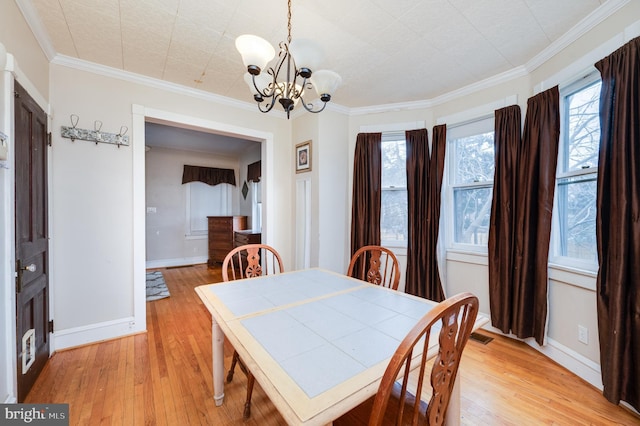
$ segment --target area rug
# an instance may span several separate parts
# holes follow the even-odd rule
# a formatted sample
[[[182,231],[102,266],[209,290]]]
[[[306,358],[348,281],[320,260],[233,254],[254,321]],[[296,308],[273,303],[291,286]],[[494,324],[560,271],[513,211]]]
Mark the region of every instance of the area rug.
[[[146,272],[146,301],[152,301],[168,297],[170,296],[170,294],[161,271]]]

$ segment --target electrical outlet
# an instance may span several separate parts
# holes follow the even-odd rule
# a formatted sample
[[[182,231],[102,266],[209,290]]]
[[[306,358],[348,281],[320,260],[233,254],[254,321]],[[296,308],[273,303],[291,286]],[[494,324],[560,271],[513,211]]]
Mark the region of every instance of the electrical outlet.
[[[585,327],[581,325],[578,325],[578,339],[581,343],[588,344],[589,336],[588,328]]]

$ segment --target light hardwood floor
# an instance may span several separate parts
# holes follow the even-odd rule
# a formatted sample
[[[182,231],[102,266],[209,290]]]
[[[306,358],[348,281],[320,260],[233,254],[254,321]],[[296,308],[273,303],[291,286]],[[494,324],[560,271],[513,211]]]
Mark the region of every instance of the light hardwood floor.
[[[52,356],[25,402],[32,403],[69,403],[71,425],[240,425],[258,426],[286,424],[257,383],[253,394],[251,419],[243,423],[242,414],[246,385],[246,377],[238,371],[232,383],[225,386],[225,404],[216,408],[212,398],[211,348],[211,317],[193,289],[202,284],[221,281],[219,268],[208,270],[204,264],[199,266],[161,270],[171,293],[169,298],[147,303],[147,333],[58,352]],[[460,370],[462,391],[461,412],[463,425],[640,425],[640,418],[625,409],[608,403],[598,390],[523,343],[485,332],[495,339],[486,345],[471,340],[466,347]],[[225,345],[225,366],[229,366],[233,349]]]

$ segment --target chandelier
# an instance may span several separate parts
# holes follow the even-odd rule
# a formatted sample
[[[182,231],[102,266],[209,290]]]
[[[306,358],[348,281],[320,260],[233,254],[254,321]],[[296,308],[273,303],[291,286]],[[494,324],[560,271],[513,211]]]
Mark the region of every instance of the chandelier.
[[[318,113],[324,110],[327,104],[331,99],[331,95],[341,83],[341,77],[335,72],[328,70],[316,70],[323,57],[322,51],[312,40],[300,39],[292,41],[291,36],[291,0],[288,0],[288,32],[287,41],[278,43],[280,49],[277,62],[274,66],[264,69],[275,56],[275,51],[269,42],[258,36],[246,34],[238,37],[235,44],[247,69],[244,79],[251,91],[260,111],[264,113],[271,111],[277,99],[287,114],[287,119],[299,100],[306,110],[313,113]],[[312,102],[305,102],[303,96],[314,89],[319,97]]]

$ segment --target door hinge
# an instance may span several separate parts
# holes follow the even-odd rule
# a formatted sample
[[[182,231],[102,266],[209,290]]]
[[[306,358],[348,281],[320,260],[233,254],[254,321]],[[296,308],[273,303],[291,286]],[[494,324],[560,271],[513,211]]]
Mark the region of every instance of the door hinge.
[[[54,331],[54,321],[53,319],[49,321],[48,326],[48,331],[49,333],[53,333]]]
[[[52,134],[50,131],[47,136],[47,142],[49,147],[52,147]]]

